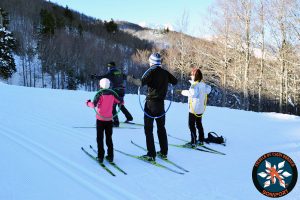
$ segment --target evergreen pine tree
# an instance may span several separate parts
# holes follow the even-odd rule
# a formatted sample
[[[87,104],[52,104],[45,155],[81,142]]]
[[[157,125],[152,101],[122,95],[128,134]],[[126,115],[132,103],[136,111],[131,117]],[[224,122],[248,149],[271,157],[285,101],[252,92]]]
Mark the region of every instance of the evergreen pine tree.
[[[73,69],[69,69],[68,71],[67,69],[67,89],[72,90],[76,90],[77,88],[77,81],[75,75],[75,73]]]
[[[64,10],[64,16],[72,23],[74,19],[73,13],[72,12],[68,7],[67,5],[66,8]]]
[[[53,35],[55,30],[55,19],[52,14],[53,13],[51,13],[44,9],[42,9],[40,13],[41,19],[41,31],[39,31],[43,34],[49,35]]]
[[[12,50],[15,48],[16,42],[11,32],[7,30],[7,27],[9,23],[8,19],[7,14],[4,10],[0,8],[0,14],[2,17],[2,24],[0,24],[0,77],[7,79],[11,77],[14,72],[16,72],[16,67],[12,53]]]
[[[116,33],[118,30],[118,26],[114,21],[112,18],[111,21],[107,22],[108,21],[104,21],[104,25],[106,28],[107,32],[112,33]]]
[[[81,23],[78,25],[78,32],[80,37],[84,36],[83,35],[83,27]]]

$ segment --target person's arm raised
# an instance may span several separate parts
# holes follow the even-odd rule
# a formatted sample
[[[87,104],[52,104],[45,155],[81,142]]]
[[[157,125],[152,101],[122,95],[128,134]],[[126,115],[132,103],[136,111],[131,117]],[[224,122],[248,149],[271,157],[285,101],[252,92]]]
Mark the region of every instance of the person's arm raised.
[[[169,72],[168,71],[168,75],[169,83],[173,84],[171,85],[176,85],[178,82],[177,78],[174,76]]]
[[[134,76],[132,75],[127,75],[127,80],[128,82],[133,84],[137,86],[142,86],[142,81],[139,79],[134,78]]]

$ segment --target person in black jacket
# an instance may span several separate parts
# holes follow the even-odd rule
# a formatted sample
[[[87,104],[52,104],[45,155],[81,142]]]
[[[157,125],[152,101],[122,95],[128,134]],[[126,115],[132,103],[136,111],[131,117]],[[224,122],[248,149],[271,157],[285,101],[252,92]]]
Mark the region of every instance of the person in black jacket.
[[[166,96],[168,89],[168,84],[177,85],[177,79],[171,74],[166,70],[161,67],[161,55],[158,53],[153,53],[149,58],[149,63],[151,68],[141,79],[136,79],[132,76],[127,76],[127,81],[139,86],[147,85],[148,89],[144,111],[145,111],[144,118],[144,127],[146,138],[147,147],[148,153],[142,157],[150,161],[155,161],[156,154],[162,158],[166,159],[168,152],[168,144],[167,135],[165,127],[165,117],[164,100]],[[153,134],[153,127],[154,117],[159,117],[157,116],[162,116],[155,119],[157,126],[157,131],[160,147],[160,151],[156,153]]]
[[[94,79],[99,79],[105,78],[109,79],[111,83],[111,87],[118,95],[122,102],[124,101],[125,91],[125,87],[127,76],[122,73],[121,70],[117,69],[115,62],[111,62],[107,64],[108,68],[108,72],[107,74],[98,76],[99,75],[92,75],[91,77]],[[132,115],[130,113],[122,103],[120,109],[125,116],[126,118],[126,122],[132,121],[133,119]],[[115,127],[119,127],[119,120],[118,115],[115,114],[117,113],[116,106],[118,105],[114,104],[113,109],[113,115],[115,116],[113,119],[113,126]]]

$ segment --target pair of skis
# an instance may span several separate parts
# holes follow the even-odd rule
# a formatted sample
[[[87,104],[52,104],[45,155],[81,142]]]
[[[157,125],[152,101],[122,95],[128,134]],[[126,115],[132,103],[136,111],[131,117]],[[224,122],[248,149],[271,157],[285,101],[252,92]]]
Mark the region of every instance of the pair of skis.
[[[87,151],[82,147],[81,146],[81,150],[88,156],[94,160],[106,171],[111,175],[113,176],[117,176],[103,163],[100,163],[97,157],[95,156],[94,156]],[[125,175],[126,175],[128,174],[115,163],[113,162],[109,162],[109,161],[107,162],[117,170]],[[97,152],[90,144],[90,148],[96,155],[97,153]]]
[[[175,144],[168,144],[171,146],[182,148],[194,149],[200,151],[210,153],[223,155],[227,155],[225,153],[218,151],[214,149],[208,147],[204,145],[198,145],[195,147],[190,146],[192,145],[185,144],[181,145]],[[169,134],[168,135],[169,137],[182,141],[188,143],[188,141],[174,136]]]
[[[173,172],[177,174],[179,174],[183,175],[184,173],[180,171],[175,170],[164,165],[156,162],[157,161],[150,161],[146,159],[141,156],[139,156],[127,153],[117,149],[114,150],[122,154],[139,160],[143,161],[160,168]],[[180,166],[173,162],[167,159],[163,158],[162,158],[159,156],[158,156],[160,159],[172,165],[185,172],[189,172],[189,171]],[[137,144],[132,141],[131,142],[132,144],[141,149],[145,151],[148,151],[145,148]]]
[[[124,155],[140,160],[148,163],[163,169],[173,172],[177,174],[181,174],[183,175],[184,173],[173,169],[161,164],[154,161],[149,161],[145,159],[141,156],[138,156],[126,153],[120,150],[115,149],[115,151],[116,151]],[[82,151],[87,155],[94,160],[106,171],[113,176],[117,176],[103,163],[100,163],[97,158],[88,152],[82,147],[81,146]],[[160,157],[161,159],[170,164],[186,172],[190,172],[189,171],[171,161],[167,159],[164,159]],[[126,175],[128,174],[123,170],[116,164],[113,162],[109,162],[109,164],[122,173]],[[140,148],[146,151],[146,149],[131,141],[131,143]],[[90,147],[93,151],[94,153],[98,153],[97,152],[90,144]]]
[[[159,156],[157,157],[164,161],[183,171],[185,172],[189,172],[189,171],[182,167],[170,160],[166,158],[162,158],[160,155],[156,155]],[[143,150],[147,152],[147,149],[139,145],[132,141],[131,142],[132,144]]]

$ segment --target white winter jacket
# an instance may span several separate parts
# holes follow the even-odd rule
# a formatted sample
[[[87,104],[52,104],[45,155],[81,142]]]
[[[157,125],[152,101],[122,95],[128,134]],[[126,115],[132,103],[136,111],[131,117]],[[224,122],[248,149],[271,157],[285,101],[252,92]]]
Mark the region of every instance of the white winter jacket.
[[[199,82],[189,81],[191,84],[191,86],[189,90],[184,90],[180,93],[184,96],[187,96],[188,98],[189,113],[199,114],[203,114],[205,110],[205,103],[206,95],[210,93],[211,91],[211,86],[208,85],[203,82]]]

